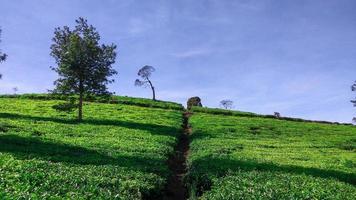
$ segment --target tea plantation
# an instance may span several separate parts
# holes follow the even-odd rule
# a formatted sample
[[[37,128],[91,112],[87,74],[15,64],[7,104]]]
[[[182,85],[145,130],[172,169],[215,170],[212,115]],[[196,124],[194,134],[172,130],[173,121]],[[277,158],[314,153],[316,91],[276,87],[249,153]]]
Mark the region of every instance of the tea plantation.
[[[160,195],[165,185],[169,172],[166,162],[177,141],[177,137],[180,133],[181,119],[180,105],[175,106],[176,110],[156,108],[150,108],[146,101],[146,107],[121,104],[85,103],[84,110],[84,121],[78,124],[76,120],[76,113],[61,113],[51,108],[61,100],[35,100],[32,94],[32,98],[26,97],[11,98],[7,97],[0,98],[0,199],[120,199],[133,199],[152,198]],[[126,98],[122,97],[126,102],[145,104],[144,100]],[[172,103],[156,102],[153,107],[161,107],[165,108],[173,105]]]
[[[176,183],[170,184],[173,169],[168,161],[174,155],[185,155],[187,160],[187,169],[183,180],[189,192],[189,199],[352,199],[356,198],[356,127],[351,125],[320,123],[290,118],[276,118],[244,112],[204,108],[193,108],[189,121],[191,128],[187,149],[179,154],[174,149],[181,139],[183,106],[176,103],[136,98],[115,96],[108,100],[99,98],[86,99],[84,107],[84,120],[79,123],[76,119],[77,112],[59,112],[51,107],[62,102],[65,98],[46,95],[31,94],[27,95],[0,95],[0,199],[167,199],[167,185],[174,187]]]
[[[191,198],[210,199],[356,199],[356,127],[348,125],[336,125],[306,122],[297,122],[288,120],[246,116],[246,113],[236,113],[232,115],[226,115],[226,111],[212,110],[206,108],[194,113],[190,120],[192,127],[189,162],[190,170],[187,179],[190,184]]]

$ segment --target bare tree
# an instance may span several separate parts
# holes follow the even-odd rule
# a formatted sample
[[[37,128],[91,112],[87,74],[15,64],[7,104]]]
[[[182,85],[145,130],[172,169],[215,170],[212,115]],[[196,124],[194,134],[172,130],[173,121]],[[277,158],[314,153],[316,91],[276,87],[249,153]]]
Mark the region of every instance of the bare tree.
[[[155,71],[155,68],[151,66],[145,65],[147,66],[142,67],[138,72],[138,77],[139,75],[142,79],[143,80],[137,79],[135,81],[135,86],[145,86],[145,87],[149,86],[151,88],[152,92],[152,98],[155,102],[156,98],[155,89],[150,79],[151,74]]]
[[[233,107],[233,101],[228,99],[227,99],[220,101],[220,106],[225,109],[232,109]]]

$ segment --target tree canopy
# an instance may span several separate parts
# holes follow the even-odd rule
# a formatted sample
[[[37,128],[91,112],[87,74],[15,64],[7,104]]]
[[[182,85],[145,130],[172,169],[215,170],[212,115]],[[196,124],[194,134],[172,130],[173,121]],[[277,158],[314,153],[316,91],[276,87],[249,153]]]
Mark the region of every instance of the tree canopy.
[[[116,55],[116,45],[113,44],[109,45],[99,44],[100,35],[92,25],[88,25],[87,20],[83,18],[79,18],[73,31],[67,25],[62,28],[56,28],[54,32],[53,43],[51,46],[51,56],[53,56],[57,65],[51,69],[58,73],[59,77],[54,83],[55,85],[54,93],[69,94],[79,94],[78,115],[78,119],[82,120],[82,105],[84,95],[103,95],[112,94],[108,91],[107,84],[111,83],[115,80],[110,77],[118,73],[111,67],[115,63]]]

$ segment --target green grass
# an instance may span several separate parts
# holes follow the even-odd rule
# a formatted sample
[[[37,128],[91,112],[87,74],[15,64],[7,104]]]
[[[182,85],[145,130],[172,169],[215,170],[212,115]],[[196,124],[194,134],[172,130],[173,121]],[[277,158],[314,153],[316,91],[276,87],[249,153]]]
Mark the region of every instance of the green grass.
[[[176,143],[179,134],[181,122],[181,111],[136,106],[121,104],[84,103],[84,119],[82,123],[76,123],[76,113],[59,113],[50,107],[61,101],[55,100],[35,100],[28,98],[8,98],[2,97],[0,101],[0,199],[91,199],[138,199],[159,196],[164,188],[169,172],[166,162]],[[166,103],[160,101],[161,106]]]
[[[258,117],[250,117],[238,115],[219,115],[200,112],[195,112],[190,121],[194,130],[191,136],[191,146],[189,160],[190,171],[187,177],[187,181],[190,185],[192,197],[197,196],[202,199],[354,199],[356,192],[356,127],[347,125],[336,125],[306,122],[299,122]]]

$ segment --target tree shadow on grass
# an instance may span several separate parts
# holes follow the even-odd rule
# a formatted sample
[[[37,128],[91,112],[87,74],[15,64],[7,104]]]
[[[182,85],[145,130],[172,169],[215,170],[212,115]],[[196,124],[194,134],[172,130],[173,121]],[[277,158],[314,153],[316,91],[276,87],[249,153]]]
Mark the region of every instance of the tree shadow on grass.
[[[147,131],[154,135],[176,135],[179,133],[179,129],[171,126],[160,125],[156,124],[141,123],[129,121],[125,121],[105,119],[84,119],[80,122],[74,119],[67,119],[51,117],[45,117],[26,115],[11,113],[0,113],[0,118],[15,119],[20,119],[38,121],[53,122],[57,123],[70,124],[83,124],[98,125],[115,126],[127,128],[132,129],[136,129],[144,131]]]
[[[110,156],[101,152],[67,144],[56,142],[43,140],[32,137],[23,137],[15,135],[0,135],[0,152],[10,153],[18,159],[25,160],[34,158],[54,162],[66,163],[82,165],[114,165],[120,167],[124,167],[133,170],[143,171],[155,173],[160,171],[166,162],[152,157],[147,158],[147,157],[130,156],[124,155]]]
[[[207,156],[200,159],[196,160],[192,163],[193,171],[196,170],[198,174],[201,174],[203,180],[197,180],[195,181],[206,185],[201,186],[206,190],[210,188],[211,180],[207,180],[209,176],[216,176],[221,177],[226,175],[228,171],[236,171],[241,170],[246,171],[250,171],[275,172],[279,172],[295,174],[301,174],[310,175],[315,177],[336,179],[336,180],[354,185],[356,185],[356,176],[355,174],[343,172],[335,170],[320,169],[316,168],[288,165],[278,165],[271,163],[267,163],[257,162],[253,160],[240,160],[221,157],[218,158],[216,157]]]

